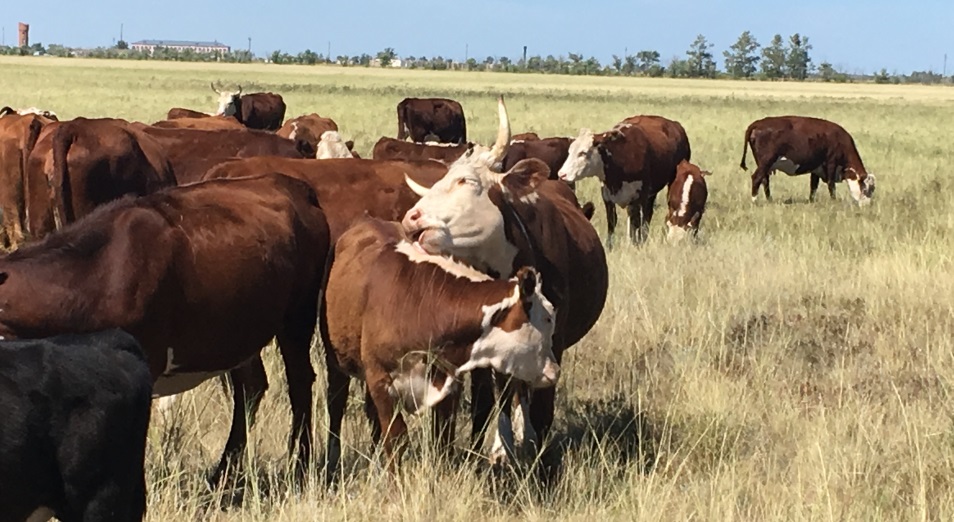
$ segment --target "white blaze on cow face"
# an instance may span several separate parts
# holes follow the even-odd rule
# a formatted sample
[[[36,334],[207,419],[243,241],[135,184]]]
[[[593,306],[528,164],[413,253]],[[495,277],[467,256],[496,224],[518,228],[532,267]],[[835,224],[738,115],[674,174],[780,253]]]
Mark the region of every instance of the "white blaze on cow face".
[[[351,158],[353,157],[350,151],[338,132],[333,131],[326,131],[321,135],[321,139],[317,145],[316,159]]]
[[[534,387],[547,387],[555,385],[559,377],[560,370],[552,350],[552,338],[555,321],[554,308],[542,293],[542,281],[534,269],[528,268],[521,270],[516,278],[510,279],[516,284],[512,295],[496,304],[481,307],[483,334],[473,345],[469,361],[456,370],[458,375],[477,368],[492,368],[498,372],[528,383]],[[527,321],[508,331],[493,322],[501,313],[505,315],[514,307],[529,307]],[[532,290],[522,287],[532,285]]]
[[[849,193],[853,200],[861,206],[869,204],[873,195],[875,186],[873,174],[866,174],[863,178],[854,168],[849,168],[844,171],[843,177],[849,187]]]
[[[217,93],[219,97],[218,104],[218,108],[215,115],[233,116],[238,113],[242,89],[240,85],[237,91],[220,91],[214,87],[212,83],[212,90]]]
[[[558,172],[559,179],[569,182],[573,182],[586,177],[597,177],[604,180],[604,166],[602,157],[594,141],[594,134],[588,129],[583,128],[580,132],[579,136],[572,142],[568,150],[568,157]]]

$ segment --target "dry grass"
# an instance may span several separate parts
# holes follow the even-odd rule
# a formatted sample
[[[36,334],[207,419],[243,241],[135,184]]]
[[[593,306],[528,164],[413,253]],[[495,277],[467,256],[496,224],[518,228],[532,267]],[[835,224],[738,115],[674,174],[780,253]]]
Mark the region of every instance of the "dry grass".
[[[565,476],[552,493],[542,494],[524,476],[497,484],[477,474],[473,466],[438,464],[421,443],[407,455],[398,485],[390,485],[376,460],[367,456],[370,436],[355,399],[345,425],[345,480],[338,494],[313,486],[300,493],[290,492],[283,453],[290,420],[280,363],[271,347],[267,353],[272,386],[252,434],[251,479],[242,498],[205,490],[204,479],[224,444],[230,414],[215,382],[184,395],[180,411],[168,419],[157,418],[149,435],[150,520],[500,519],[727,520],[951,520],[954,516],[954,436],[950,389],[954,375],[954,309],[952,182],[946,167],[954,152],[954,88],[719,82],[384,71],[360,69],[105,62],[45,59],[4,59],[0,61],[0,104],[44,106],[65,115],[115,116],[154,121],[172,106],[213,109],[209,80],[243,83],[246,90],[268,89],[283,93],[291,116],[312,111],[333,117],[365,154],[379,136],[395,134],[394,106],[404,95],[446,95],[463,101],[473,139],[490,140],[494,130],[493,93],[506,92],[515,132],[534,130],[547,135],[574,135],[582,125],[600,130],[633,113],[657,113],[682,121],[691,137],[694,160],[711,170],[710,205],[699,244],[675,249],[663,243],[660,211],[649,243],[639,248],[623,245],[610,253],[611,291],[604,316],[591,334],[568,354],[559,391],[556,437],[567,446]],[[869,169],[880,175],[875,205],[861,211],[847,203],[841,186],[838,200],[808,204],[808,178],[775,177],[776,204],[748,202],[749,177],[738,169],[744,127],[752,120],[770,114],[816,115],[838,121],[852,132]],[[323,378],[316,384],[316,432],[321,440],[325,428]],[[585,199],[597,200],[596,182],[583,182],[579,190]],[[419,444],[427,432],[416,422],[411,435]],[[594,223],[603,234],[606,221],[599,210]],[[315,369],[324,369],[316,347]]]

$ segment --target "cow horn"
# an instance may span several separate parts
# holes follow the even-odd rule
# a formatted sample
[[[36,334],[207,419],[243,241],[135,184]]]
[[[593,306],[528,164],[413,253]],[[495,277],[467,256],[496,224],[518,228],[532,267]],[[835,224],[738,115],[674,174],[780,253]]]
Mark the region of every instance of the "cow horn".
[[[213,91],[217,93],[217,94],[221,94],[219,90],[214,87],[214,82],[210,82],[210,85]]]
[[[412,179],[405,173],[405,182],[413,192],[419,196],[423,197],[429,192],[428,188],[422,186]]]
[[[241,95],[242,91],[242,88],[240,84],[238,87],[237,95]]]
[[[492,163],[496,163],[501,162],[506,154],[510,144],[511,132],[509,119],[502,95],[498,96],[498,108],[499,126],[497,138],[491,151],[492,159]]]

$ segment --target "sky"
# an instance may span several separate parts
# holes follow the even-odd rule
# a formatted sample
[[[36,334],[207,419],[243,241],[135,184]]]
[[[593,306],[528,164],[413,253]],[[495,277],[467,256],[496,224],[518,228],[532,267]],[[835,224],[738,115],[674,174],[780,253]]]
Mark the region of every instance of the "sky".
[[[73,47],[109,46],[119,39],[121,23],[126,42],[146,39],[218,41],[242,50],[250,46],[258,57],[279,50],[295,54],[308,48],[322,54],[342,55],[371,54],[391,46],[401,56],[440,56],[461,60],[468,56],[482,60],[489,56],[519,58],[525,44],[529,55],[566,55],[571,52],[595,57],[605,64],[614,56],[648,49],[660,51],[664,66],[674,56],[685,57],[686,50],[699,33],[715,45],[712,50],[721,70],[724,52],[747,29],[765,46],[777,32],[786,38],[795,32],[808,36],[814,65],[827,61],[849,73],[873,73],[883,68],[900,74],[923,69],[942,73],[945,53],[951,53],[948,75],[954,71],[954,0],[786,0],[603,0],[435,1],[403,0],[296,1],[238,0],[211,2],[179,0],[144,1],[100,0],[79,4],[72,0],[46,0],[30,2],[6,2],[0,13],[4,44],[16,44],[17,21],[29,23],[31,43],[58,43]]]

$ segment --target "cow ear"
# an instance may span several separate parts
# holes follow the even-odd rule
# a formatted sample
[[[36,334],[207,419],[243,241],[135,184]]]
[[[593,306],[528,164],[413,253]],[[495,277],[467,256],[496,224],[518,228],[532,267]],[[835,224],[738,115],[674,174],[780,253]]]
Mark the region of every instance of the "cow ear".
[[[590,221],[595,213],[595,205],[591,202],[587,201],[582,207],[582,211],[587,220]]]
[[[520,299],[525,309],[529,310],[532,304],[533,298],[538,286],[538,275],[535,269],[529,266],[524,266],[517,271],[516,276],[520,293]]]
[[[707,170],[700,170],[701,175],[704,177],[711,176],[713,173],[711,171]]]
[[[534,158],[528,158],[518,162],[507,172],[501,176],[500,181],[509,197],[513,199],[518,199],[526,196],[535,191],[538,186],[548,179],[550,172],[549,167],[541,160]]]

